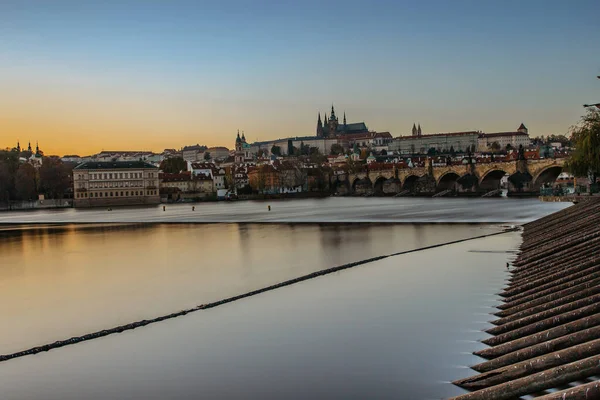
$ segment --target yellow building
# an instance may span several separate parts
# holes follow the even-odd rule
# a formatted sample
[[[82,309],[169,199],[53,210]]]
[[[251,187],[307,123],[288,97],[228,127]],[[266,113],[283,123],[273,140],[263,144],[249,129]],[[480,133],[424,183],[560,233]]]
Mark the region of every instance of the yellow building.
[[[86,162],[76,166],[73,170],[74,198],[74,207],[80,207],[155,204],[160,203],[158,168],[150,164],[140,161],[123,162]]]

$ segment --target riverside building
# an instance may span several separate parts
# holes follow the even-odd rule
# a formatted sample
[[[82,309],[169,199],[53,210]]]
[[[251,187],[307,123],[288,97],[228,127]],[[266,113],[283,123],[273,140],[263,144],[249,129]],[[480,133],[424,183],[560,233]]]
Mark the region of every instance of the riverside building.
[[[74,207],[80,207],[157,204],[160,202],[158,168],[148,163],[141,161],[124,161],[120,162],[85,162],[73,168],[74,200]]]

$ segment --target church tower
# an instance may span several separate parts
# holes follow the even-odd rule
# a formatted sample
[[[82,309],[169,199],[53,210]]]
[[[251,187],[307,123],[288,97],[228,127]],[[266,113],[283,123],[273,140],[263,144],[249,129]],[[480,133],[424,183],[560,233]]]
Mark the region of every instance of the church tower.
[[[318,118],[316,133],[317,138],[318,137],[322,137],[324,136],[323,125],[320,114],[320,112],[319,111]]]
[[[418,134],[417,128],[415,124],[413,122],[412,132],[412,136],[417,136]]]
[[[29,141],[28,146],[28,151],[31,152],[32,152],[31,144]]]
[[[328,123],[329,132],[329,136],[332,137],[336,135],[338,126],[338,119],[335,115],[335,112],[333,104],[332,105],[331,112]]]
[[[417,129],[417,136],[421,137],[422,135],[421,127],[420,126],[420,122]]]
[[[240,137],[239,129],[238,131],[235,143],[235,164],[240,164],[244,162],[244,158],[242,140]]]
[[[18,140],[16,149],[20,154],[21,150],[20,143]]]

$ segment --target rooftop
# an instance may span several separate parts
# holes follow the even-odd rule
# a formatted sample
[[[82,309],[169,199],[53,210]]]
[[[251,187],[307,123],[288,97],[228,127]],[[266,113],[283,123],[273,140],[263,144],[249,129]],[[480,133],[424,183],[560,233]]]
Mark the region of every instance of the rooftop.
[[[141,161],[122,161],[100,162],[95,161],[93,162],[85,162],[75,167],[74,169],[81,170],[93,170],[126,169],[149,169],[158,170],[158,168],[151,164]]]

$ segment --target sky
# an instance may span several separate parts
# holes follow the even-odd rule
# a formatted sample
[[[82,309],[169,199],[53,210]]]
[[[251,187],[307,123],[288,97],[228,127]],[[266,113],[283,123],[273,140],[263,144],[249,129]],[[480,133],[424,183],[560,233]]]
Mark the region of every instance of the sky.
[[[233,147],[237,130],[244,131],[249,141],[315,134],[318,112],[329,114],[332,102],[340,118],[345,110],[349,123],[364,121],[371,130],[391,132],[393,136],[409,135],[413,123],[420,123],[424,133],[476,130],[487,132],[514,131],[522,121],[532,136],[566,133],[585,111],[581,104],[600,101],[600,2],[596,0],[536,0],[312,1],[215,0],[207,1],[60,1],[0,0],[0,148],[38,141],[46,154],[92,154],[104,150],[161,150],[195,144]]]

